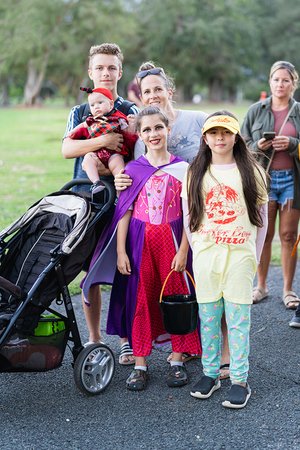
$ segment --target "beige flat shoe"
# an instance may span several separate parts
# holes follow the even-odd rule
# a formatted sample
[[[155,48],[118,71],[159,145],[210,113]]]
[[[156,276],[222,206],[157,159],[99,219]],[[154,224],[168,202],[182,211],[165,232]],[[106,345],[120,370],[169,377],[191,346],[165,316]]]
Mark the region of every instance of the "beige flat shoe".
[[[253,302],[253,304],[256,304],[260,302],[266,298],[268,297],[269,293],[267,289],[260,288],[257,286],[253,288],[252,298]]]
[[[283,296],[283,302],[287,310],[288,309],[295,310],[299,304],[300,302],[300,300],[297,295],[294,291],[287,291]]]

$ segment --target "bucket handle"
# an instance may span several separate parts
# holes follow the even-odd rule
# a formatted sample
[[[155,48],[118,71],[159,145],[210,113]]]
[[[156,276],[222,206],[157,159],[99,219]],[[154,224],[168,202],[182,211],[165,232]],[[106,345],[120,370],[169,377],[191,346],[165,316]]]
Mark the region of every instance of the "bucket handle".
[[[172,269],[167,276],[163,284],[160,294],[159,303],[163,302],[162,301],[162,298],[165,287],[168,280],[171,275],[175,270],[176,269]],[[186,272],[186,273],[190,279],[193,285],[194,289],[196,289],[195,282],[192,276],[188,270],[186,269],[183,271]]]

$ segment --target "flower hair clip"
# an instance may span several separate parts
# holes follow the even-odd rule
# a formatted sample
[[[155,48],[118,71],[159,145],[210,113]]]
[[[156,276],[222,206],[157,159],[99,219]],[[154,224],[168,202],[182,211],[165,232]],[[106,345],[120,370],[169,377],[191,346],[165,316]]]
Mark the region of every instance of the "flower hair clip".
[[[86,87],[80,87],[80,91],[81,90],[88,93],[89,94],[93,93],[93,89]]]

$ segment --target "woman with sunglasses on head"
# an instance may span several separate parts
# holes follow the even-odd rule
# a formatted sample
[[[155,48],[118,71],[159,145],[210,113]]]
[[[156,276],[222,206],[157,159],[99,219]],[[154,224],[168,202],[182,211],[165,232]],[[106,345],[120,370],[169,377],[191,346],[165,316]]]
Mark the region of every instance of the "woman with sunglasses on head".
[[[156,67],[152,62],[146,62],[141,65],[136,77],[141,93],[141,100],[144,106],[157,106],[166,114],[170,122],[171,131],[168,141],[168,149],[173,155],[181,157],[184,161],[191,163],[194,158],[198,153],[200,144],[202,127],[207,115],[206,113],[199,111],[182,110],[174,109],[173,103],[173,96],[175,92],[175,85],[173,79],[165,73],[164,69],[160,67]],[[135,159],[145,152],[145,147],[140,139],[135,148]]]
[[[166,73],[162,67],[157,67],[153,62],[149,61],[141,65],[137,74],[136,79],[140,89],[140,94],[141,100],[144,106],[157,106],[165,113],[169,120],[170,133],[168,139],[168,151],[175,156],[179,157],[190,164],[196,156],[199,150],[201,141],[201,131],[208,114],[201,111],[182,110],[174,108],[173,96],[175,92],[175,84],[172,78]],[[229,378],[229,354],[226,333],[225,334],[225,347],[223,352],[221,364],[222,369],[222,378]],[[115,183],[116,189],[124,190],[131,185],[132,181],[126,174],[121,173],[115,177]],[[140,138],[135,145],[134,155],[136,159],[145,153],[145,146]],[[183,357],[185,361],[197,356],[186,354]],[[172,356],[171,354],[167,361],[171,360]]]
[[[292,289],[292,285],[296,267],[297,255],[291,256],[292,250],[298,234],[298,225],[300,214],[300,152],[300,105],[292,98],[297,87],[299,76],[293,65],[286,61],[277,61],[272,66],[270,71],[269,82],[271,93],[270,97],[251,106],[247,114],[242,127],[242,134],[250,148],[255,152],[263,166],[270,174],[270,185],[268,211],[269,222],[267,234],[257,274],[257,285],[253,290],[253,303],[257,303],[268,297],[267,276],[271,258],[272,242],[275,232],[276,219],[279,218],[279,234],[281,246],[281,256],[283,275],[283,292],[282,299],[287,309],[295,309],[300,302],[298,295]]]

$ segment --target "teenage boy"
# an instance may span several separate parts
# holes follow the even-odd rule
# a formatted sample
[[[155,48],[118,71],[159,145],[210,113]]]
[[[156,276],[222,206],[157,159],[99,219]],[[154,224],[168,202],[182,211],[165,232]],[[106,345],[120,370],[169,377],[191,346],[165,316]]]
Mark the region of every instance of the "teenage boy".
[[[112,94],[114,102],[114,107],[124,113],[128,116],[128,120],[132,119],[131,115],[138,114],[138,108],[133,104],[128,104],[122,97],[118,95],[117,88],[118,82],[122,76],[122,69],[123,55],[118,45],[111,43],[105,43],[90,48],[88,73],[89,77],[93,82],[95,88],[99,87],[108,89]],[[70,112],[64,137],[62,147],[62,153],[65,158],[76,158],[74,166],[74,178],[88,178],[82,167],[82,161],[85,154],[98,150],[102,147],[116,151],[122,149],[123,139],[122,134],[110,133],[92,139],[80,140],[75,140],[68,137],[69,132],[86,119],[86,110],[77,104]],[[89,332],[89,343],[100,342],[101,338],[100,333],[101,295],[99,286],[94,286],[90,289],[88,301],[91,306],[87,306],[83,299],[83,308]],[[126,338],[121,340],[121,352],[119,360],[120,364],[126,365],[135,363]],[[99,175],[110,175],[108,169]],[[89,186],[85,186],[84,189],[89,189]]]
[[[117,86],[118,82],[122,76],[122,69],[123,55],[118,45],[111,43],[105,43],[100,45],[91,47],[89,54],[89,67],[88,72],[89,78],[94,82],[94,88],[102,87],[108,89],[112,94],[114,102],[114,107],[127,115],[130,121],[130,116],[138,113],[138,109],[135,105],[125,101],[117,92]],[[81,123],[86,119],[86,108],[84,111],[84,115],[82,115],[83,110],[81,105],[76,105],[70,112],[64,137],[62,147],[62,151],[64,158],[76,158],[74,166],[74,178],[87,178],[86,174],[81,167],[82,161],[85,154],[99,149],[104,147],[115,151],[122,148],[123,138],[121,134],[111,133],[93,139],[83,140],[73,140],[67,137],[71,130]],[[101,175],[110,175],[108,170]],[[123,108],[124,104],[126,104],[125,110]]]

